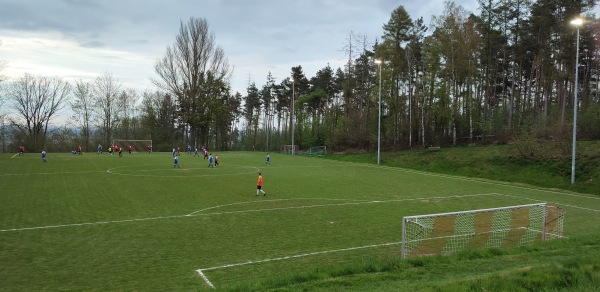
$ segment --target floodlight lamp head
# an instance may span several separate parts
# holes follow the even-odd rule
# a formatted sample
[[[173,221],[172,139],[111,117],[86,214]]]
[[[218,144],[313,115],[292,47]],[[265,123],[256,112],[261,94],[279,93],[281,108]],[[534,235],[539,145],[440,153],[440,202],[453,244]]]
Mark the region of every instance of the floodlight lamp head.
[[[380,59],[375,59],[374,63],[375,62],[377,64],[382,64],[382,60]]]
[[[582,25],[583,23],[583,19],[579,17],[576,18],[570,21],[570,25],[571,24],[578,27]]]

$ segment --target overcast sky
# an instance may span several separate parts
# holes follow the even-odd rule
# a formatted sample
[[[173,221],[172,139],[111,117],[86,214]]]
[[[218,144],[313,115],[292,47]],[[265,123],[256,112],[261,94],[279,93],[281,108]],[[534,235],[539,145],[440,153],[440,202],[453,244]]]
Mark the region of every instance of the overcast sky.
[[[233,89],[244,94],[249,79],[261,87],[265,83],[268,72],[272,72],[278,83],[289,76],[293,66],[301,65],[308,78],[329,64],[335,69],[342,66],[347,58],[344,49],[351,32],[367,36],[370,42],[380,39],[383,32],[382,26],[389,21],[391,12],[402,4],[414,20],[422,16],[428,25],[432,15],[441,15],[444,4],[442,0],[407,1],[378,0],[374,1],[354,0],[184,0],[163,1],[153,0],[53,0],[0,0],[0,60],[8,61],[8,66],[2,73],[12,78],[19,77],[26,73],[45,76],[59,76],[69,80],[80,78],[90,80],[108,71],[126,87],[155,89],[149,80],[156,77],[153,66],[156,60],[164,56],[166,47],[174,43],[181,21],[187,22],[191,17],[206,18],[218,44],[223,48],[234,70],[231,81]],[[456,1],[467,10],[477,12],[476,0]]]
[[[442,15],[444,0],[295,0],[169,0],[0,0],[0,60],[8,61],[8,67],[1,73],[12,78],[19,77],[26,73],[45,76],[60,76],[70,81],[79,78],[91,80],[107,71],[126,87],[138,89],[154,89],[150,79],[157,77],[153,67],[157,59],[163,57],[166,48],[174,43],[181,21],[187,22],[191,17],[206,18],[218,44],[223,48],[234,70],[231,81],[233,90],[244,93],[250,79],[259,87],[265,84],[268,72],[272,73],[278,83],[289,76],[293,66],[301,65],[308,78],[329,64],[335,70],[348,59],[344,49],[351,33],[367,36],[371,43],[383,35],[382,25],[389,21],[391,12],[402,4],[413,20],[423,16],[428,26],[432,16]],[[477,0],[455,0],[467,10],[478,14]]]

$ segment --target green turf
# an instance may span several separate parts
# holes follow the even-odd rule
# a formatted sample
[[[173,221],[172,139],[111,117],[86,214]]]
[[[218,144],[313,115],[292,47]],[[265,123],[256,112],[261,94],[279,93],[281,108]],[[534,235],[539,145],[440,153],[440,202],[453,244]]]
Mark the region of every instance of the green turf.
[[[81,156],[50,153],[45,164],[37,153],[20,156],[0,154],[0,290],[20,291],[61,290],[105,291],[110,290],[165,291],[206,290],[210,288],[197,271],[202,270],[207,279],[218,289],[237,289],[286,286],[284,282],[296,283],[311,279],[321,269],[341,275],[353,273],[352,268],[383,259],[397,259],[400,251],[402,216],[497,207],[544,202],[555,204],[566,209],[565,235],[573,238],[591,236],[600,233],[600,199],[593,196],[505,183],[373,165],[298,156],[271,154],[271,166],[264,166],[265,153],[237,152],[219,153],[221,166],[211,170],[203,159],[183,154],[180,160],[181,169],[173,169],[171,153],[108,155],[86,154]],[[263,173],[266,196],[255,196],[258,170]]]

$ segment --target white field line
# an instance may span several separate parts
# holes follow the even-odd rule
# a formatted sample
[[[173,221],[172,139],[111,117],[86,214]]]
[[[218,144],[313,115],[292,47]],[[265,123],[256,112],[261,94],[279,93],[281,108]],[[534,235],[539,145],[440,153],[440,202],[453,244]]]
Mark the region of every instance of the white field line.
[[[511,195],[496,193],[496,195],[505,196],[515,198],[524,199],[533,201],[538,202],[544,202],[550,204],[554,204],[558,206],[564,206],[572,208],[580,209],[595,212],[600,212],[600,210],[596,209],[589,208],[571,205],[561,203],[557,202],[552,202],[544,200],[544,201],[537,199],[512,195]]]
[[[404,172],[429,176],[445,178],[466,181],[473,182],[477,182],[485,184],[501,186],[529,190],[544,192],[549,193],[579,197],[590,199],[600,200],[600,196],[594,196],[590,194],[581,194],[565,191],[555,191],[542,188],[520,186],[509,183],[484,179],[464,177],[444,174],[440,174],[422,171],[408,169],[404,168],[383,166],[363,164],[362,163],[348,162],[350,163],[367,167],[376,168],[380,168]]]
[[[129,166],[121,166],[119,167],[111,168],[105,171],[106,173],[123,176],[140,177],[148,177],[171,178],[191,178],[196,177],[219,176],[232,176],[257,173],[258,169],[257,167],[243,167],[246,168],[252,168],[252,170],[247,172],[241,172],[230,174],[217,173],[211,174],[207,174],[187,175],[183,176],[165,175],[140,174],[135,174],[121,173],[116,169],[127,167]],[[180,171],[194,169],[204,169],[209,170],[209,167],[203,168],[199,168],[193,167],[195,168],[173,168],[173,171]],[[161,169],[147,170],[119,170],[122,171],[133,171],[140,172],[147,171],[145,172],[152,171],[164,171],[168,169],[162,168]],[[213,169],[209,171],[219,171],[214,169]],[[168,168],[171,169],[171,167]]]
[[[369,201],[353,202],[345,203],[329,204],[307,205],[287,207],[270,208],[262,209],[245,210],[235,211],[228,211],[211,213],[188,215],[184,215],[187,216],[217,215],[248,213],[256,212],[273,211],[284,210],[303,209],[324,207],[337,206],[360,205],[365,204],[386,203],[395,202],[412,201],[421,200],[442,199],[442,200],[454,198],[458,198],[478,196],[482,196],[493,195],[492,193],[488,194],[480,194],[457,196],[440,197],[418,198],[405,199],[391,200],[379,200]]]
[[[8,232],[47,229],[83,226],[88,226],[110,224],[124,223],[145,221],[165,219],[170,219],[190,217],[203,216],[219,215],[238,214],[270,211],[283,210],[288,210],[308,208],[353,205],[365,204],[382,203],[396,202],[420,200],[445,199],[468,197],[479,196],[496,195],[492,193],[487,194],[479,194],[459,196],[440,197],[418,198],[405,199],[381,201],[368,201],[337,204],[331,204],[309,205],[286,207],[262,209],[244,210],[195,214],[164,216],[121,220],[103,221],[66,224],[53,225],[30,227],[3,229],[0,232]]]
[[[0,176],[20,176],[39,175],[46,175],[65,174],[76,174],[95,173],[102,173],[105,171],[80,171],[78,172],[65,172],[39,173],[25,173],[17,174],[19,173],[7,174],[0,174]]]
[[[17,156],[18,155],[20,154],[18,153],[17,153],[11,157],[11,159]]]
[[[309,253],[287,256],[283,257],[244,262],[212,267],[204,268],[196,270],[205,281],[211,288],[216,288],[208,279],[204,273],[206,271],[221,269],[240,266],[263,263],[277,261],[285,260],[304,257],[338,252],[342,252],[355,250],[362,249],[380,247],[386,246],[397,245],[401,244],[403,242],[394,242],[390,243],[386,243],[354,247],[339,249],[321,251]]]
[[[32,230],[47,229],[67,227],[71,227],[95,225],[99,225],[115,223],[123,223],[140,221],[144,221],[165,219],[180,218],[187,217],[187,215],[176,215],[172,216],[165,216],[145,218],[131,219],[120,220],[106,221],[90,222],[78,223],[66,224],[54,225],[31,227],[18,228],[6,229],[0,230],[0,232],[23,231]]]
[[[216,289],[216,288],[211,282],[205,275],[201,269],[197,270],[197,271],[199,274],[204,280],[211,288]]]
[[[323,198],[294,198],[290,199],[276,199],[272,200],[250,201],[233,203],[215,206],[195,211],[187,215],[187,216],[191,216],[196,214],[202,212],[213,209],[221,208],[231,206],[238,205],[255,203],[270,202],[286,201],[309,200],[321,200],[344,201],[349,201],[366,202],[370,202],[369,200],[365,200],[345,199]]]

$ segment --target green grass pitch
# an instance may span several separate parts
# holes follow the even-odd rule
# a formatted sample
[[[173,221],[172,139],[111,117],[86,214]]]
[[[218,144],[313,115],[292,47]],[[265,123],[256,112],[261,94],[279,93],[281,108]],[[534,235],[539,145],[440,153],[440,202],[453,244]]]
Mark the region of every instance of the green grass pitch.
[[[242,283],[256,283],[331,266],[340,266],[374,260],[400,257],[402,216],[508,206],[544,202],[566,209],[564,230],[567,237],[600,233],[600,197],[491,181],[450,176],[368,164],[361,164],[308,157],[271,154],[271,166],[265,166],[266,153],[238,152],[218,152],[221,166],[209,169],[207,161],[186,153],[181,155],[179,168],[174,168],[171,153],[140,153],[117,155],[88,153],[81,155],[49,153],[47,163],[42,162],[40,154],[28,153],[23,156],[0,154],[0,290],[29,291],[81,290],[87,291],[126,290],[182,291],[231,288]],[[257,171],[263,172],[265,196],[256,196]]]

